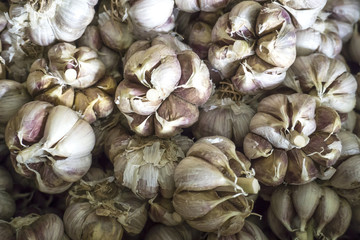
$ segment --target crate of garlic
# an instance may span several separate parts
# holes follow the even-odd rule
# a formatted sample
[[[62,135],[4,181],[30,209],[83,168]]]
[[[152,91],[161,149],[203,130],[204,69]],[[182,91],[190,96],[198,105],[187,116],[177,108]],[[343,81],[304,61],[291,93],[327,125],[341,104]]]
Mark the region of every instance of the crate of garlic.
[[[360,93],[358,86],[360,82],[360,1],[356,0],[113,0],[2,0],[0,5],[0,230],[2,239],[91,240],[296,240],[345,240],[360,239]]]

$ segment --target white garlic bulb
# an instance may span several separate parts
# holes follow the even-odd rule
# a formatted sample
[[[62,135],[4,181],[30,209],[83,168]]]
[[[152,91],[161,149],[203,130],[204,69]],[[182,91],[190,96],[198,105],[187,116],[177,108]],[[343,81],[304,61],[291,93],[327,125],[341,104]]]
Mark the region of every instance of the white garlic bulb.
[[[35,43],[42,46],[46,46],[58,40],[70,42],[80,38],[83,33],[94,17],[95,12],[94,7],[98,1],[96,0],[79,0],[75,1],[69,0],[60,0],[46,1],[41,0],[36,4],[31,4],[30,1],[23,5],[12,4],[10,8],[17,8],[17,15],[11,16],[28,23],[27,25],[22,24],[28,30],[29,38]]]

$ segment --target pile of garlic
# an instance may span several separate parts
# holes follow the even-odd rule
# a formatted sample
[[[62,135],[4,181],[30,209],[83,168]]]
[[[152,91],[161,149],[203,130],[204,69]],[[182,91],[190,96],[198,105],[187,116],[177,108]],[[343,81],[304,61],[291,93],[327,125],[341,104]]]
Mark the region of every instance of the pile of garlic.
[[[230,240],[360,239],[360,175],[360,59],[359,48],[360,0],[76,0],[9,0],[0,2],[0,234],[5,239],[94,240],[106,239],[113,240]]]

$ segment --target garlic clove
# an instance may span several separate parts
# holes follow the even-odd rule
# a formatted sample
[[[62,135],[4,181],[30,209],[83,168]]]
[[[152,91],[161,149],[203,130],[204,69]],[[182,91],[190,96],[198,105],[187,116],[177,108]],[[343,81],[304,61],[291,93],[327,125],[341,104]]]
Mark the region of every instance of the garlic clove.
[[[287,187],[283,185],[277,187],[273,193],[272,192],[270,203],[270,207],[272,212],[275,216],[283,225],[287,230],[291,232],[293,231],[292,222],[294,217],[296,213],[292,202],[291,195],[291,190]]]
[[[253,160],[252,165],[255,171],[255,177],[262,183],[268,186],[277,186],[283,182],[288,169],[289,161],[285,151],[279,149],[275,149],[268,157],[262,157]]]
[[[322,232],[323,236],[324,236],[329,239],[336,239],[344,234],[348,228],[349,227],[352,216],[352,211],[350,206],[348,202],[344,199],[340,198],[340,205],[338,210],[336,214],[332,220],[325,226]]]
[[[170,199],[168,199],[161,197],[158,196],[154,199],[150,199],[149,201],[150,207],[148,212],[150,219],[154,222],[158,222],[163,224],[167,226],[176,226],[182,223],[183,219],[181,215],[180,216],[178,212],[176,212]]]
[[[337,195],[335,191],[327,187],[323,187],[325,188],[322,188],[322,197],[321,195],[320,201],[313,216],[316,224],[316,234],[318,237],[321,233],[323,229],[335,216],[339,209],[340,203],[340,199],[338,195]]]
[[[61,177],[64,181],[73,182],[77,181],[83,177],[87,172],[90,169],[92,161],[91,155],[86,155],[88,156],[80,157],[75,159],[72,157],[67,158],[54,161],[52,167],[55,174]],[[76,171],[74,174],[74,169],[76,169]]]
[[[191,13],[198,12],[201,10],[200,7],[200,3],[199,5],[198,1],[190,0],[175,0],[175,3],[178,8],[182,11]]]
[[[45,101],[51,103],[55,105],[63,105],[72,108],[73,104],[74,104],[75,92],[73,88],[67,88],[66,86],[56,85],[54,87],[50,88],[42,94],[36,96],[34,100]]]
[[[316,108],[315,116],[316,126],[316,130],[319,131],[327,133],[334,133],[339,132],[339,131],[341,127],[341,122],[339,114],[334,110],[332,108],[323,106],[320,106]]]
[[[262,157],[268,157],[272,154],[274,150],[270,142],[263,138],[258,135],[251,133],[249,133],[245,136],[243,144],[244,152],[247,157],[251,159],[256,159]]]
[[[332,178],[330,179],[329,184],[334,187],[336,188],[343,189],[354,189],[359,187],[360,185],[360,179],[359,175],[360,171],[360,155],[354,155],[341,163],[336,169],[336,171]]]
[[[348,201],[351,206],[358,206],[360,202],[360,188],[357,188],[353,189],[335,189],[336,193],[340,196],[344,198]]]
[[[279,219],[276,217],[272,209],[269,207],[266,214],[267,218],[267,221],[272,232],[281,240],[286,240],[291,239],[290,233],[289,233],[288,229],[286,229]]]
[[[292,195],[291,195],[294,208],[296,212],[300,219],[300,231],[306,231],[307,223],[313,215],[318,205],[322,194],[322,190],[318,184],[313,182],[305,184],[296,186],[292,186]]]
[[[285,181],[290,184],[303,184],[308,183],[316,179],[319,173],[319,171],[313,160],[308,156],[301,150],[297,149],[293,149],[287,152],[288,158],[288,167],[287,172],[285,177]]]
[[[102,41],[100,34],[100,30],[98,26],[94,25],[91,25],[87,26],[83,35],[76,41],[78,47],[79,46],[85,46],[89,47],[93,49],[100,50],[103,44]]]

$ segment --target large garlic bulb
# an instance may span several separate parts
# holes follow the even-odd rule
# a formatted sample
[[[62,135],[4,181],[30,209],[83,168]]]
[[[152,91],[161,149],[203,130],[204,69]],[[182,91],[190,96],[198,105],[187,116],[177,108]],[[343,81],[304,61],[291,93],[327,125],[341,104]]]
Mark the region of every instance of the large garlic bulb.
[[[279,94],[274,94],[262,99],[258,106],[257,112],[251,120],[250,125],[250,132],[246,135],[243,146],[245,155],[252,160],[252,166],[255,170],[257,179],[265,185],[275,186],[285,182],[291,184],[304,184],[319,178],[325,179],[330,178],[334,171],[331,166],[335,164],[341,153],[341,142],[335,134],[340,130],[341,124],[340,117],[336,111],[329,107],[317,106],[315,97],[305,94],[296,93],[291,95]]]
[[[355,78],[348,69],[347,65],[343,62],[339,60],[329,58],[322,54],[312,54],[308,56],[297,57],[287,74],[284,84],[299,93],[304,93],[312,95],[320,105],[332,108],[341,113],[346,113],[351,111],[355,108],[356,98],[357,82]]]
[[[68,189],[71,185],[85,175],[91,165],[91,152],[95,143],[95,137],[94,132],[89,123],[81,119],[77,113],[68,107],[62,106],[54,106],[49,103],[40,101],[34,101],[26,104],[8,122],[5,133],[5,140],[11,154],[11,161],[17,173],[28,178],[35,180],[39,190],[46,193],[58,193],[63,192]]]
[[[114,176],[95,180],[82,180],[69,190],[69,203],[63,217],[66,234],[73,240],[92,239],[92,240],[111,239],[121,240],[124,232],[134,235],[140,233],[144,227],[147,220],[147,203],[137,198],[132,192],[119,188],[114,182]]]
[[[227,236],[239,233],[244,225],[245,218],[251,214],[252,208],[251,200],[246,197],[250,194],[257,194],[259,190],[260,186],[257,180],[253,177],[254,173],[250,167],[250,163],[246,157],[241,153],[236,151],[234,143],[230,140],[224,137],[219,136],[203,137],[195,142],[189,150],[186,157],[180,161],[175,170],[174,177],[176,190],[173,196],[173,205],[176,212],[181,215],[190,226],[200,231],[206,232],[215,233],[219,236]]]
[[[182,131],[182,128],[189,127],[197,121],[199,112],[198,106],[204,104],[210,96],[212,87],[208,68],[202,60],[186,45],[170,35],[161,35],[150,41],[137,41],[129,48],[125,56],[124,79],[118,86],[115,96],[115,102],[120,111],[125,115],[132,130],[139,134],[144,136],[155,135],[159,137],[169,137],[174,136]]]
[[[114,166],[114,173],[118,184],[129,188],[137,195],[142,198],[152,198],[159,194],[166,198],[171,198],[174,192],[175,187],[173,178],[174,174],[174,170],[180,160],[185,157],[186,153],[193,141],[184,136],[178,135],[170,139],[162,139],[155,137],[141,137],[137,135],[131,136],[123,132],[115,133],[109,136],[109,141],[111,145],[106,147],[106,152]]]
[[[331,188],[319,186],[315,181],[304,185],[296,186],[286,186],[284,185],[277,187],[271,196],[270,205],[267,212],[267,220],[271,230],[280,240],[295,239],[336,239],[345,233],[349,226],[352,214],[351,208],[348,202],[335,193]]]
[[[36,60],[31,66],[30,73],[27,78],[27,88],[30,94],[37,100],[47,101],[53,104],[66,106],[72,108],[81,113],[83,118],[92,124],[97,118],[103,118],[109,115],[112,111],[114,106],[112,97],[108,93],[112,89],[108,89],[104,86],[113,86],[113,91],[117,82],[111,78],[103,78],[105,75],[105,66],[99,57],[96,51],[88,47],[81,47],[77,48],[73,45],[68,43],[60,43],[51,47],[48,52],[48,62],[44,58]]]
[[[10,7],[17,10],[12,11],[11,19],[15,18],[27,23],[20,25],[25,27],[25,31],[28,35],[31,41],[41,46],[47,46],[53,43],[57,40],[69,42],[74,41],[82,36],[87,26],[93,19],[95,12],[94,7],[98,1],[96,0],[79,0],[75,1],[69,0],[54,0],[50,1],[40,0],[33,3],[29,0],[24,4],[12,4]]]
[[[286,71],[291,66],[295,59],[296,55],[296,42],[295,29],[291,21],[290,15],[278,4],[270,3],[263,6],[254,1],[242,1],[233,7],[230,12],[226,13],[219,18],[212,31],[212,45],[209,50],[208,57],[211,64],[220,71],[223,77],[231,79],[237,91],[247,94],[254,94],[260,91],[274,88],[284,80]]]

